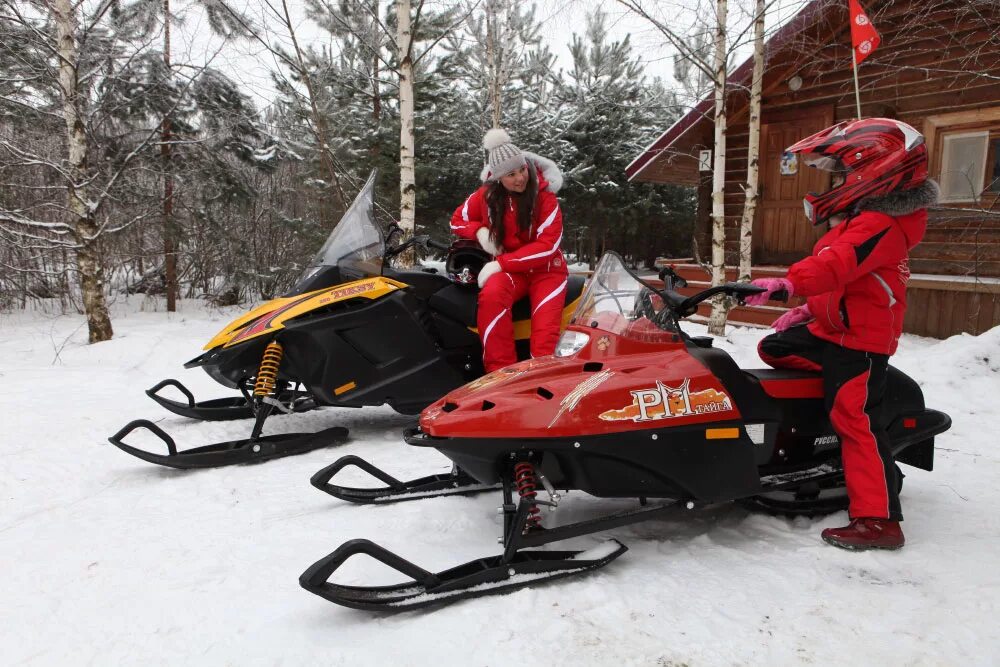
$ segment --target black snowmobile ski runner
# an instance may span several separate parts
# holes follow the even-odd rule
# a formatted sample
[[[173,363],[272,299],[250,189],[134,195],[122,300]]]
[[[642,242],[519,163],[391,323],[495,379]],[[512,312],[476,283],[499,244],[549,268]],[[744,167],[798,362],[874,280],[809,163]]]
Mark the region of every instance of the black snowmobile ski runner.
[[[144,392],[160,406],[180,416],[206,421],[223,421],[255,417],[249,393],[245,389],[242,396],[213,399],[199,402],[195,400],[192,392],[179,381],[173,378],[164,380]],[[279,393],[274,399],[286,406],[289,411],[298,413],[307,411],[317,407],[309,392],[286,390]],[[174,387],[187,398],[187,404],[160,395],[159,392],[166,387]]]
[[[108,439],[110,442],[124,451],[148,462],[179,469],[208,468],[264,461],[285,456],[304,453],[316,449],[344,443],[347,439],[348,429],[341,427],[334,427],[313,433],[287,433],[225,442],[179,451],[173,439],[157,425],[147,420],[134,420]],[[168,451],[166,455],[139,449],[126,443],[122,440],[135,430],[140,428],[148,430],[166,444]]]
[[[503,593],[544,582],[586,573],[603,567],[627,551],[627,547],[613,538],[585,551],[544,551],[523,549],[638,521],[634,515],[672,510],[676,504],[623,513],[595,521],[585,521],[553,529],[527,529],[531,508],[539,504],[523,497],[517,506],[512,504],[508,486],[504,491],[505,551],[500,555],[474,560],[438,573],[431,573],[377,544],[365,539],[350,540],[305,570],[298,580],[304,589],[337,604],[357,609],[394,612],[450,603],[465,599]],[[363,553],[411,578],[408,582],[390,586],[350,586],[332,583],[328,580],[348,558]]]
[[[471,495],[500,488],[500,484],[482,484],[455,465],[450,473],[430,475],[408,481],[400,481],[369,462],[355,455],[347,455],[315,473],[310,480],[312,486],[334,497],[351,502],[365,504],[385,504],[404,501],[452,495]],[[335,475],[348,466],[355,466],[388,485],[384,487],[372,488],[358,488],[331,484],[330,481]]]

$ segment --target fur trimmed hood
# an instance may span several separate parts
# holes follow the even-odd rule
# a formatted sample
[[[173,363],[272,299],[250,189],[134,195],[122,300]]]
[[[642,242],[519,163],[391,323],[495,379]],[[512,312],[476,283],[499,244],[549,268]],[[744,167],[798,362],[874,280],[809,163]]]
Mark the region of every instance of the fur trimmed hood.
[[[541,172],[540,176],[548,183],[547,188],[550,192],[557,193],[561,189],[564,179],[561,171],[554,161],[527,151],[522,151],[526,159]],[[489,171],[489,164],[483,166],[484,167],[481,173],[481,181],[486,182]]]
[[[913,189],[894,192],[882,196],[863,199],[855,204],[854,215],[863,211],[869,211],[881,213],[895,217],[903,216],[936,204],[940,195],[940,189],[935,181],[928,179],[922,184]]]

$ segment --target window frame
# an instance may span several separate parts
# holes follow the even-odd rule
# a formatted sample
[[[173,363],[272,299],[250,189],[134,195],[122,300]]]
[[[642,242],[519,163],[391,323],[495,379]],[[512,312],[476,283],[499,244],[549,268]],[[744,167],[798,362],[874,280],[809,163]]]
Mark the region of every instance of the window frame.
[[[937,173],[938,184],[942,186],[942,190],[940,199],[941,203],[978,203],[986,193],[987,178],[986,173],[991,165],[988,164],[991,142],[995,134],[993,128],[987,127],[982,129],[945,131],[941,131],[940,156],[940,167]],[[949,142],[960,139],[974,138],[984,138],[981,159],[982,168],[977,176],[978,180],[974,181],[972,191],[949,193],[944,190],[944,175],[952,171],[957,171],[949,168],[952,157],[948,150]]]
[[[942,135],[961,132],[990,131],[990,145],[994,137],[1000,138],[1000,105],[993,101],[990,105],[968,110],[936,114],[924,117],[923,128],[930,159],[929,171],[931,178],[941,181],[943,144]],[[1000,201],[1000,191],[983,191],[980,196],[972,205],[976,208],[994,208]],[[942,201],[938,205],[944,208],[961,208],[970,206],[970,203]],[[984,171],[984,185],[987,179]],[[989,170],[990,164],[984,166]],[[993,176],[1000,177],[1000,173]]]

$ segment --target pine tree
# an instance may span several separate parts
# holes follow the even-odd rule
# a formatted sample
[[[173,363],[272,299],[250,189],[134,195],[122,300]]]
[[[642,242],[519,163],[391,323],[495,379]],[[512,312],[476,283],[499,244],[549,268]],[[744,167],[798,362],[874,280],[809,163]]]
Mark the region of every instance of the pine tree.
[[[585,36],[574,35],[570,47],[573,64],[561,93],[562,106],[573,110],[563,134],[572,146],[571,158],[566,165],[567,185],[561,193],[567,229],[564,238],[571,239],[576,253],[588,256],[592,262],[606,249],[615,248],[634,263],[651,263],[658,251],[674,251],[689,232],[693,203],[689,192],[675,188],[658,188],[627,182],[624,168],[655,136],[656,128],[670,123],[676,105],[659,82],[646,80],[641,61],[634,55],[628,38],[614,42],[608,40],[606,17],[602,12],[588,16]]]

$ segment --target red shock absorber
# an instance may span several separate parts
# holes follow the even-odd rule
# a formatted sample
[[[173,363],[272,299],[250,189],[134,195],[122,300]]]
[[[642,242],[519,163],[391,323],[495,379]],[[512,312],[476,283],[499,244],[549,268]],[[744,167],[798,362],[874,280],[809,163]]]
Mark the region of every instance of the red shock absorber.
[[[536,490],[536,478],[533,464],[529,462],[522,462],[514,465],[514,480],[519,496],[529,500],[534,500],[537,494]],[[541,523],[540,508],[536,505],[532,505],[528,511],[528,515],[526,521],[526,529],[541,528]]]

